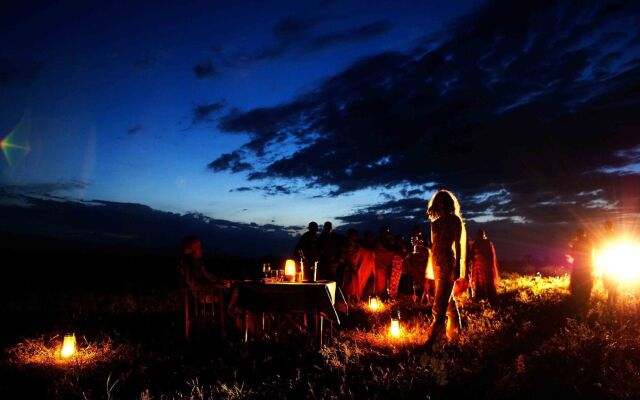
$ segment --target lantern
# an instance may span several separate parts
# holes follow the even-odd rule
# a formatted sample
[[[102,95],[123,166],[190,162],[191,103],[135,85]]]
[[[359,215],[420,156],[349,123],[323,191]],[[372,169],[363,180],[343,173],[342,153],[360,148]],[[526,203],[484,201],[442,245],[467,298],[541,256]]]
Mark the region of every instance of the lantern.
[[[389,331],[390,336],[394,338],[399,338],[401,334],[400,327],[400,311],[396,311],[392,313]]]
[[[68,358],[76,354],[76,338],[74,334],[70,334],[64,336],[62,348],[60,354],[62,358]]]
[[[294,281],[296,273],[296,268],[295,261],[291,259],[287,259],[285,263],[285,268],[284,272],[285,278],[286,280],[291,282]]]
[[[370,297],[369,300],[369,309],[372,311],[377,311],[380,309],[380,305],[379,301],[377,297]]]

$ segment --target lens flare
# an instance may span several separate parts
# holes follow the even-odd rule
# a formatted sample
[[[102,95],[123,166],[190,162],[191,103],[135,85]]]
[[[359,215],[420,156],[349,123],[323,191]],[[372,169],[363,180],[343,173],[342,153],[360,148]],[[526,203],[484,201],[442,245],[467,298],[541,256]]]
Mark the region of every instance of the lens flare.
[[[606,246],[595,255],[596,276],[607,275],[613,277],[622,283],[635,282],[640,281],[640,243],[636,241],[628,239],[621,239]]]
[[[29,142],[23,137],[21,140],[20,137],[25,136],[23,126],[25,123],[23,118],[14,129],[9,132],[5,137],[0,140],[0,147],[9,166],[14,166],[20,159],[24,159],[29,153],[31,149]]]

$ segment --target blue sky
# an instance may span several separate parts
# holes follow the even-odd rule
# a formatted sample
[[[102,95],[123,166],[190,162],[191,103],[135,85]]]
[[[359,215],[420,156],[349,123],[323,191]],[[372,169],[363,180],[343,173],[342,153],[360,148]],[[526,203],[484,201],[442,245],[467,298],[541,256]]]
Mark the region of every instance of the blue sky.
[[[303,227],[310,219],[374,230],[385,223],[406,234],[413,223],[425,223],[424,208],[433,191],[444,186],[457,194],[470,227],[480,225],[506,246],[534,243],[543,248],[566,243],[577,225],[599,228],[603,220],[611,219],[619,226],[640,227],[640,120],[637,110],[640,105],[640,8],[635,2],[593,2],[586,6],[549,0],[520,3],[496,0],[449,2],[422,1],[390,2],[322,1],[316,2],[129,2],[125,5],[109,2],[13,2],[0,8],[0,127],[6,158],[0,164],[0,193],[48,189],[49,195],[63,198],[137,203],[173,213],[200,212],[210,217],[238,222]]]
[[[4,56],[20,63],[37,63],[37,76],[32,80],[9,82],[0,93],[0,126],[4,135],[15,129],[17,139],[30,143],[31,152],[14,165],[2,164],[2,178],[5,183],[26,185],[47,182],[84,181],[89,186],[63,195],[83,198],[143,203],[162,210],[181,212],[197,210],[213,217],[248,222],[304,225],[309,218],[332,219],[379,200],[378,189],[363,189],[345,196],[313,198],[322,191],[310,190],[291,195],[269,196],[254,192],[228,192],[247,183],[241,174],[214,173],[205,168],[210,161],[248,141],[247,136],[220,132],[214,121],[192,124],[193,107],[223,101],[226,107],[242,110],[276,105],[287,101],[367,55],[385,51],[405,51],[467,11],[473,4],[442,5],[438,2],[320,2],[316,3],[278,2],[189,2],[185,5],[164,3],[152,6],[144,2],[129,3],[125,6],[106,3],[64,3],[13,10],[3,36]],[[331,45],[311,52],[296,42],[275,59],[247,60],[262,49],[279,46],[273,26],[288,17],[309,23],[309,34],[317,36],[350,30],[383,20],[388,25],[380,35]],[[220,54],[241,60],[234,65],[220,66],[217,75],[198,80],[193,71],[194,65]]]

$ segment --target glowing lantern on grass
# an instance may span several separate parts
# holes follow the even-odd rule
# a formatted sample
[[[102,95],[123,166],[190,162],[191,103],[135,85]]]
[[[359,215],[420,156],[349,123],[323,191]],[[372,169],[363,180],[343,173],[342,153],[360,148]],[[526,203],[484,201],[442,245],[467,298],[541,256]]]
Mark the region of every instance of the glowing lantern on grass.
[[[392,313],[389,331],[390,336],[394,338],[399,338],[401,334],[400,327],[400,312],[398,311],[394,311],[396,312]]]
[[[285,267],[284,271],[285,279],[288,281],[293,281],[295,278],[296,272],[296,268],[295,261],[291,259],[287,259],[285,263]]]
[[[71,335],[66,335],[64,336],[62,348],[60,354],[62,358],[69,358],[76,354],[76,338],[74,334],[69,334]]]
[[[369,309],[372,311],[377,311],[380,309],[380,305],[379,301],[377,297],[370,297],[369,300]]]

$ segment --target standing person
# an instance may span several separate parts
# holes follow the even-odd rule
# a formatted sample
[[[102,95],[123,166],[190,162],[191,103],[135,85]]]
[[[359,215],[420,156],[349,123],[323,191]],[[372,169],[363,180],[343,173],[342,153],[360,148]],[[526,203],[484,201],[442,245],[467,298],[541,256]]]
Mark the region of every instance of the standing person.
[[[422,299],[430,293],[423,293],[424,288],[427,287],[425,283],[425,278],[429,254],[428,243],[425,243],[420,225],[417,225],[412,228],[411,235],[411,251],[408,258],[409,274],[411,275],[413,288],[412,289],[413,293],[422,292]],[[433,287],[430,284],[428,287]]]
[[[313,221],[308,224],[308,231],[301,236],[294,253],[294,259],[302,259],[306,269],[307,269],[315,265],[313,264],[318,261],[318,238],[317,234],[318,230],[318,224]]]
[[[591,242],[586,233],[581,227],[576,232],[576,236],[570,244],[570,254],[568,258],[572,266],[570,280],[570,292],[577,308],[582,309],[588,306],[590,296],[593,284],[592,252],[593,248]]]
[[[389,284],[389,279],[393,260],[395,253],[395,242],[390,230],[386,227],[381,227],[379,235],[375,243],[375,268],[374,289],[374,293],[379,296],[383,297],[388,294]]]
[[[617,302],[618,290],[618,282],[615,276],[612,276],[611,272],[606,266],[602,273],[603,288],[607,291],[607,306],[615,306]],[[604,222],[604,234],[600,246],[600,251],[607,247],[613,240],[615,234],[612,222],[608,220]]]
[[[348,229],[346,242],[342,250],[341,263],[344,269],[341,288],[347,298],[354,298],[359,301],[363,294],[368,281],[375,274],[375,255],[373,251],[360,246],[358,239],[358,232],[354,229]]]
[[[317,274],[319,279],[330,280],[337,280],[337,271],[340,255],[340,237],[333,231],[331,222],[327,221],[323,225],[323,230],[318,239],[318,250],[319,262]]]
[[[460,317],[453,294],[454,283],[460,276],[460,268],[465,261],[466,246],[460,244],[466,244],[466,231],[461,217],[460,208],[456,198],[451,192],[443,189],[438,191],[430,200],[427,211],[427,215],[431,222],[432,251],[435,286],[435,297],[432,309],[433,320],[428,329],[425,346],[429,350],[444,332],[446,319],[446,336],[449,341],[455,340],[459,334],[461,327]]]
[[[497,288],[499,280],[497,260],[494,245],[488,238],[484,229],[479,229],[477,233],[471,249],[472,266],[471,271],[471,283],[473,291],[473,298],[477,300],[486,299],[493,302],[497,299]]]

